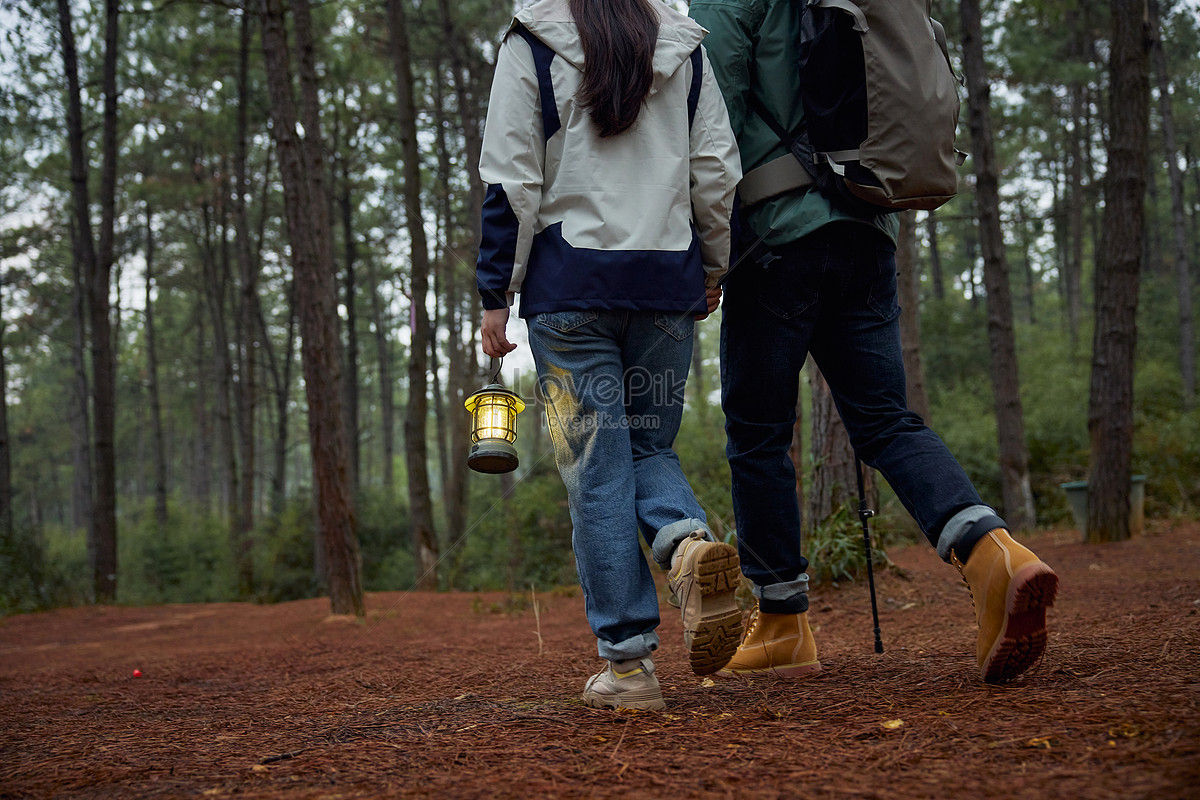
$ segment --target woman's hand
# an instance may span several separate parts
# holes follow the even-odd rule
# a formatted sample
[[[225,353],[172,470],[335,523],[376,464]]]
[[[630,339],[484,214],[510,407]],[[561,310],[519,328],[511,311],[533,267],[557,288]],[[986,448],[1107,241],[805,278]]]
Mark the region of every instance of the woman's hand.
[[[501,358],[516,349],[516,345],[507,340],[506,327],[510,313],[508,307],[497,309],[484,309],[481,328],[483,347],[484,353],[490,357]]]
[[[720,286],[706,288],[706,295],[707,309],[705,313],[695,315],[695,321],[705,320],[718,307],[723,291]]]

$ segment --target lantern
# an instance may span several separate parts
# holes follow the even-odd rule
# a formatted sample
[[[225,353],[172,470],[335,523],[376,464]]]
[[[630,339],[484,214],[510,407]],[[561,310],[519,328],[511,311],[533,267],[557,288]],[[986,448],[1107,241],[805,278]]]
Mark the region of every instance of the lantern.
[[[514,446],[516,435],[516,416],[525,409],[525,404],[516,394],[493,382],[465,400],[465,408],[472,413],[473,422],[471,436],[473,442],[468,459],[468,466],[478,472],[493,474],[510,472],[516,469],[519,463],[517,452]]]

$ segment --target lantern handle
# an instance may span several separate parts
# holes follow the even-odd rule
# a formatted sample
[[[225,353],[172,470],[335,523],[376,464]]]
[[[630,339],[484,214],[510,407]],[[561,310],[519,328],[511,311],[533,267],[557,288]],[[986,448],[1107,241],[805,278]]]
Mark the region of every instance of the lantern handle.
[[[491,379],[492,384],[499,383],[498,378],[502,367],[503,357],[492,357],[492,361],[495,365],[495,369]]]

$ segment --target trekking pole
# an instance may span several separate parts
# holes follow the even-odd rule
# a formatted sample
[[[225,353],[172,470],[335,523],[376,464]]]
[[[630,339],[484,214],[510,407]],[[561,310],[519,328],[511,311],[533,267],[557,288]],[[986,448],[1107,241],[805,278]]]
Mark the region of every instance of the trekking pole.
[[[876,592],[873,574],[873,564],[871,540],[868,524],[868,519],[876,513],[867,507],[864,485],[862,463],[857,454],[855,456],[858,492],[859,496],[859,515],[862,526],[873,621],[874,625],[874,647],[877,654],[884,653],[881,637],[881,632],[877,608]]]

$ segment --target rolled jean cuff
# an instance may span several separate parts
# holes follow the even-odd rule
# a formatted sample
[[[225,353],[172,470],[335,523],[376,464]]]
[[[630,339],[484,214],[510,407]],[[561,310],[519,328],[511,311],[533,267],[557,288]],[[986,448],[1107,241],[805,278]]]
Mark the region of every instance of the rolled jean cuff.
[[[758,599],[760,612],[774,614],[788,614],[803,613],[808,610],[809,604],[807,593],[809,581],[807,573],[802,573],[796,580],[762,587],[755,584],[752,588],[754,596]]]
[[[965,562],[976,542],[992,529],[1005,526],[1004,522],[993,508],[986,505],[976,505],[964,509],[955,514],[943,527],[937,539],[937,552],[944,561],[950,563],[952,552],[957,554],[960,560]],[[994,519],[995,524],[984,526],[986,529],[975,530],[976,524],[990,517]]]
[[[693,518],[688,518],[667,525],[660,529],[654,539],[652,550],[654,558],[659,567],[665,570],[670,568],[671,558],[678,543],[687,538],[694,531],[700,530],[704,532],[704,538],[715,542],[715,538],[704,520]]]
[[[599,656],[611,661],[618,661],[645,657],[658,648],[659,644],[659,638],[656,632],[652,631],[646,633],[633,636],[621,642],[613,643],[597,639],[598,652]]]

